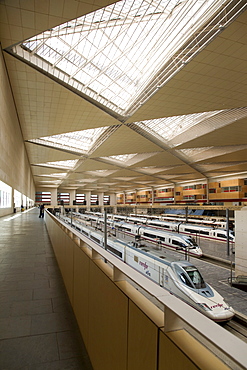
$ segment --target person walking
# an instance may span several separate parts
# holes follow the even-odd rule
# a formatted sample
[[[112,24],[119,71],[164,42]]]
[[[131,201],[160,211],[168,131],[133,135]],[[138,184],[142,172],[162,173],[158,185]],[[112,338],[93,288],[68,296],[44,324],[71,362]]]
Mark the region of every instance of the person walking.
[[[44,204],[41,204],[40,207],[40,211],[39,218],[43,218],[44,216]]]

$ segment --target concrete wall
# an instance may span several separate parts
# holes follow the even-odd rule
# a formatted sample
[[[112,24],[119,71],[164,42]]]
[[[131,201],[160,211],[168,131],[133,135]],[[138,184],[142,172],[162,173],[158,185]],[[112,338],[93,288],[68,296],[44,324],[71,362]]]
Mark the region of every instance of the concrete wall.
[[[1,150],[0,161],[0,180],[30,198],[35,200],[35,187],[31,170],[27,155],[26,150],[21,131],[14,101],[5,65],[3,53],[1,48],[0,53],[0,146]],[[0,208],[0,217],[13,212],[13,204],[11,208]]]

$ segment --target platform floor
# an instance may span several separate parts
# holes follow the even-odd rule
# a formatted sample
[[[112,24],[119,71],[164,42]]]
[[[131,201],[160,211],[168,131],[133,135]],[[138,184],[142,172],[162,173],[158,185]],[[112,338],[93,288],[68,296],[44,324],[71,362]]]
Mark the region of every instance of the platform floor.
[[[44,219],[38,217],[40,211],[36,208],[25,212],[10,216],[0,218],[0,347],[0,370],[7,370],[18,369],[23,370],[59,370],[68,369],[93,370],[81,337],[62,279],[47,232]]]

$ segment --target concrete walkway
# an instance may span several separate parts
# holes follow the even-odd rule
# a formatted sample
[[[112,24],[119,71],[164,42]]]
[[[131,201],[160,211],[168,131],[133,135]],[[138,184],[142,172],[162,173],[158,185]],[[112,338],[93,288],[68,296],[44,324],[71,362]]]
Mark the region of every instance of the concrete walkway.
[[[0,370],[7,370],[17,369],[24,370],[51,370],[74,369],[93,370],[79,332],[53,251],[46,228],[44,219],[38,217],[40,211],[36,208],[28,211],[7,217],[0,218]]]

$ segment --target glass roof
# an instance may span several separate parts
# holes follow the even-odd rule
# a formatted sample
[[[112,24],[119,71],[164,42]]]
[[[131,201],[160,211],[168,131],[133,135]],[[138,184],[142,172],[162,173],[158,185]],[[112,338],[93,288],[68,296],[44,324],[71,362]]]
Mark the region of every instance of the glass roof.
[[[73,169],[77,163],[78,161],[78,159],[74,160],[67,160],[63,161],[49,162],[36,164],[36,165],[41,166],[57,168],[66,169]],[[61,175],[60,173],[59,177]]]
[[[112,159],[116,161],[125,162],[127,162],[135,156],[138,154],[136,153],[134,154],[126,154],[122,155],[112,156],[107,157],[107,160],[108,159]],[[106,157],[102,157],[105,158],[106,158]]]
[[[65,133],[42,138],[29,140],[31,142],[47,146],[82,154],[88,154],[90,150],[96,142],[100,135],[109,127],[100,127],[98,128],[85,130]]]
[[[51,177],[62,178],[66,177],[67,173],[55,173],[51,174],[43,174],[37,175],[40,177]]]
[[[153,134],[153,135],[162,137],[166,142],[168,142],[180,134],[209,118],[217,114],[222,111],[212,111],[210,112],[205,112],[185,115],[168,117],[137,122],[134,123],[134,124],[148,132]],[[132,124],[128,124],[131,126]]]
[[[48,30],[20,44],[14,46],[11,51],[46,73],[53,76],[69,87],[105,107],[109,111],[125,117],[131,114],[160,87],[167,81],[165,69],[180,70],[198,51],[203,46],[198,44],[199,38],[204,46],[212,38],[212,30],[219,33],[219,28],[215,23],[221,22],[220,9],[228,0],[162,0],[158,2],[150,0],[123,0]],[[202,30],[206,27],[210,27],[210,37],[206,37]],[[212,26],[207,25],[216,13],[218,18]],[[204,37],[198,37],[201,31]]]

